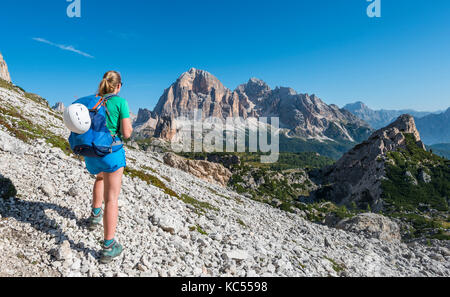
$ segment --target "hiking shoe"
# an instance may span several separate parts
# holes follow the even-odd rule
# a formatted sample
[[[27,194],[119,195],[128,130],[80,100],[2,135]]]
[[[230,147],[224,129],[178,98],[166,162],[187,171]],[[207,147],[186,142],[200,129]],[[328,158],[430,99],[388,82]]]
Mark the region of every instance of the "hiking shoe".
[[[91,216],[88,220],[88,228],[90,231],[94,231],[97,227],[103,224],[103,211],[102,209],[98,215],[93,214],[95,213],[93,212],[92,211]]]
[[[111,263],[113,259],[118,257],[122,254],[123,250],[123,247],[118,242],[114,240],[114,241],[109,247],[103,246],[103,250],[101,252],[100,263],[105,264]]]

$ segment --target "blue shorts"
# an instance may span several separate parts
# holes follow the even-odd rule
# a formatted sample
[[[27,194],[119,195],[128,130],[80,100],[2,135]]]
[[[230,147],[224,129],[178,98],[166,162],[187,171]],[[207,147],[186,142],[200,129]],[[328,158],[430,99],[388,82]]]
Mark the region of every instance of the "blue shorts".
[[[121,168],[126,167],[126,157],[124,147],[118,151],[110,154],[102,158],[95,158],[85,157],[85,161],[86,167],[90,174],[97,175],[103,172],[110,173],[115,172]]]

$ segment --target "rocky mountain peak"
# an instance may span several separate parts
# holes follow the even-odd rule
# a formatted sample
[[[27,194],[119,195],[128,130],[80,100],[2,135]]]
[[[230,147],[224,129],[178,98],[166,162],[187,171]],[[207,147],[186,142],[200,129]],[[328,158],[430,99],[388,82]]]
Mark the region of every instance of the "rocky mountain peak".
[[[11,78],[9,73],[7,65],[1,53],[0,54],[0,79],[2,79],[8,82],[11,82]]]
[[[387,152],[394,151],[400,148],[404,148],[406,145],[406,134],[413,135],[417,145],[421,148],[425,150],[425,146],[421,141],[419,132],[416,127],[414,119],[411,115],[404,114],[400,116],[395,122],[384,128],[378,130],[372,134],[368,140],[358,145],[346,154],[337,162],[336,166],[346,164],[350,160],[360,159],[370,163],[381,156],[385,156]],[[361,160],[360,165],[364,165]]]
[[[257,89],[261,91],[270,91],[270,88],[267,83],[260,79],[256,78],[250,78],[249,81],[245,85],[248,91],[249,90],[253,88],[253,89]]]
[[[140,108],[137,115],[129,115],[131,116],[134,129],[134,137],[139,138],[148,138],[153,136],[156,126],[158,117],[154,113],[149,110],[145,108]]]
[[[236,90],[239,94],[241,96],[244,94],[253,102],[260,100],[266,96],[271,90],[269,86],[263,81],[257,78],[252,78],[245,84],[241,84],[243,85],[238,86]]]
[[[277,88],[273,91],[276,93],[280,94],[280,96],[292,96],[297,95],[297,92],[293,89],[289,87],[275,87]]]
[[[417,145],[421,148],[425,150],[425,146],[420,139],[420,135],[416,127],[413,117],[406,114],[400,116],[397,120],[390,125],[375,132],[371,136],[368,140],[356,146],[347,153],[324,173],[325,179],[331,186],[326,191],[322,191],[319,196],[342,204],[349,205],[354,202],[361,208],[368,204],[376,211],[383,209],[381,182],[385,177],[385,162],[387,159],[387,153],[399,150],[398,149],[407,147],[407,135],[413,135]]]
[[[233,92],[228,89],[214,76],[206,71],[192,68],[187,72],[183,73],[163,94],[154,110],[154,115],[158,115],[158,121],[155,131],[155,136],[170,140],[175,134],[174,127],[171,122],[176,118],[182,116],[190,117],[195,110],[202,110],[202,118],[214,117],[224,119],[230,117],[236,117],[240,116],[246,118],[249,104],[240,101],[237,92]]]
[[[414,117],[408,114],[405,114],[400,116],[397,120],[384,129],[381,129],[381,131],[385,131],[391,129],[398,129],[400,132],[414,135],[416,141],[419,142],[421,141],[420,135],[418,130],[417,130],[415,122]]]
[[[65,109],[65,105],[61,102],[57,102],[52,108],[54,110],[58,112],[63,113]]]
[[[210,93],[213,89],[222,91],[226,89],[220,81],[214,76],[206,71],[193,68],[192,67],[189,71],[182,74],[176,83],[178,87],[183,88],[190,90],[197,94],[201,93],[202,94],[206,94]]]
[[[135,124],[140,124],[148,122],[153,116],[153,113],[149,110],[145,108],[140,108],[138,112],[138,113]]]
[[[358,101],[357,102],[349,104],[348,104],[343,108],[345,109],[353,112],[354,111],[364,111],[369,110],[368,106],[363,103],[364,102]]]

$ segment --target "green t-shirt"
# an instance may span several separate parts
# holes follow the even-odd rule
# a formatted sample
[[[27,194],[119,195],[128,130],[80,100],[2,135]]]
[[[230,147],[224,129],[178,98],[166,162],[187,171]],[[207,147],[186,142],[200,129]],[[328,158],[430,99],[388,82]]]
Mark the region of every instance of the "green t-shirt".
[[[120,129],[121,123],[123,119],[130,118],[130,115],[128,103],[124,98],[116,96],[112,98],[107,101],[106,106],[111,116],[107,116],[107,126],[110,131],[114,136],[117,132],[119,136],[122,140],[121,130]]]

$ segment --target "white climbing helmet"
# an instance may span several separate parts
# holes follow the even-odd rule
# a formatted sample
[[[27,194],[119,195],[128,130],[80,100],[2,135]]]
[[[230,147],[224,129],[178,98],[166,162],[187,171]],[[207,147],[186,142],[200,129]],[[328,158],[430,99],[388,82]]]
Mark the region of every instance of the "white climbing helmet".
[[[90,129],[91,125],[91,120],[90,116],[89,111],[85,105],[79,104],[74,104],[66,108],[64,112],[64,122],[67,128],[72,132],[80,135],[86,133]]]

